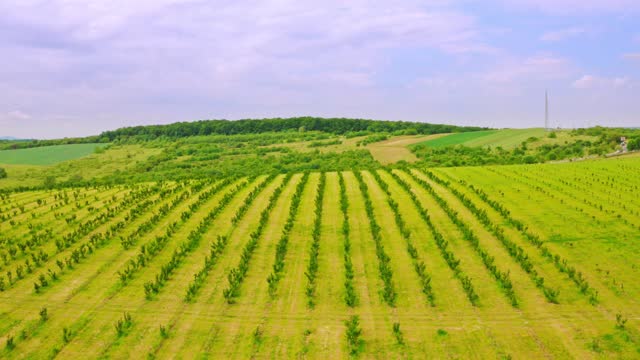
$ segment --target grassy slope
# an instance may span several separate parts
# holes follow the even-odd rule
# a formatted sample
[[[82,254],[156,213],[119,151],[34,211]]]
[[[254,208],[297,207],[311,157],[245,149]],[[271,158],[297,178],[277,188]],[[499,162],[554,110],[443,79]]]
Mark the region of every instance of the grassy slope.
[[[507,149],[513,148],[520,145],[524,141],[531,137],[535,137],[539,138],[544,137],[547,132],[542,128],[533,128],[529,129],[503,129],[491,134],[463,142],[462,145],[469,146],[490,146],[495,147],[500,146]]]
[[[498,133],[498,130],[487,130],[489,131],[484,131],[464,133],[456,133],[430,140],[425,141],[424,144],[433,147],[441,147],[464,144],[469,141],[487,136]]]
[[[20,186],[36,186],[41,185],[47,176],[52,176],[58,181],[65,181],[76,175],[86,179],[105,176],[126,170],[147,159],[152,155],[159,153],[161,149],[143,147],[139,145],[124,145],[122,146],[112,146],[103,153],[91,153],[95,146],[82,158],[66,161],[52,165],[0,165],[8,172],[8,178],[0,180],[0,188],[6,188]],[[45,147],[32,149],[0,151],[0,153],[6,152],[47,149],[55,147]],[[67,145],[71,147],[80,145]]]
[[[318,306],[312,310],[306,307],[304,270],[308,259],[313,201],[319,175],[311,174],[290,240],[282,278],[275,299],[268,296],[266,278],[272,266],[275,249],[299,174],[288,184],[279,199],[253,257],[237,304],[227,305],[222,295],[230,269],[238,263],[241,251],[278,180],[263,191],[231,234],[227,247],[212,270],[194,304],[182,301],[188,282],[200,268],[210,242],[231,230],[229,220],[250,188],[241,192],[217,219],[196,251],[190,253],[154,301],[144,300],[143,283],[154,278],[173,251],[223,195],[213,196],[181,229],[156,258],[126,286],[120,289],[115,273],[138,249],[123,250],[116,238],[66,273],[40,296],[33,293],[32,283],[41,271],[30,274],[10,290],[0,293],[0,343],[4,344],[8,335],[14,335],[17,348],[10,352],[2,346],[0,357],[44,357],[55,347],[60,347],[62,356],[138,357],[151,352],[162,358],[203,356],[248,357],[347,357],[343,321],[352,314],[360,315],[364,341],[363,356],[384,358],[438,356],[445,357],[512,358],[635,358],[640,348],[638,326],[640,285],[637,281],[640,271],[632,254],[638,253],[639,204],[620,201],[633,195],[638,182],[638,158],[556,165],[456,168],[436,169],[437,176],[453,182],[448,187],[437,184],[419,170],[412,173],[428,182],[474,232],[500,269],[509,271],[521,306],[513,309],[479,257],[430,194],[423,189],[405,171],[393,170],[410,184],[461,264],[461,269],[470,276],[481,300],[478,308],[468,303],[460,284],[443,259],[428,228],[417,213],[406,192],[385,170],[380,175],[387,183],[432,278],[436,307],[426,305],[404,244],[383,193],[370,173],[362,174],[369,189],[385,250],[390,257],[398,300],[395,309],[381,301],[377,256],[355,176],[346,173],[356,291],[361,302],[352,310],[343,304],[343,269],[337,175],[328,173],[323,219],[318,280]],[[569,279],[549,262],[514,228],[457,179],[466,179],[508,208],[516,219],[523,220],[532,232],[540,235],[552,252],[557,253],[579,269],[599,293],[600,303],[592,306]],[[451,192],[452,187],[460,191],[504,229],[509,238],[523,248],[548,285],[560,289],[560,305],[549,304],[531,280],[497,240]],[[150,241],[197,198],[196,194],[140,240],[138,246]],[[124,311],[130,311],[135,323],[127,335],[118,339],[113,326]],[[39,219],[62,232],[66,224],[51,212],[42,212]],[[391,329],[394,322],[401,323],[406,345],[396,345]],[[615,329],[615,315],[619,312],[629,319],[626,330]],[[37,312],[46,305],[52,319],[40,325]],[[150,211],[121,231],[126,235],[154,212]],[[69,327],[75,332],[69,344],[62,343],[62,328]],[[158,329],[161,324],[169,327],[170,337],[163,340]],[[33,203],[33,197],[15,195],[17,202]],[[57,269],[53,258],[43,269]],[[28,330],[26,340],[19,337],[22,329]],[[41,191],[35,197],[52,196]],[[12,228],[3,222],[1,229]]]
[[[584,136],[571,137],[568,131],[555,131],[557,137],[553,139],[548,137],[548,132],[541,128],[530,128],[528,129],[507,129],[483,131],[479,132],[453,134],[432,140],[429,140],[423,143],[433,147],[442,147],[454,145],[462,145],[472,147],[478,147],[489,146],[496,147],[500,146],[506,149],[511,149],[520,145],[525,141],[533,137],[539,139],[529,145],[533,147],[545,144],[561,144],[567,141],[572,142],[578,140],[594,140],[594,137]]]
[[[66,161],[83,157],[92,153],[98,148],[106,146],[106,144],[71,144],[69,145],[61,145],[40,147],[14,150],[6,150],[0,151],[0,164],[25,165],[51,165]]]
[[[427,139],[436,139],[445,136],[449,136],[446,134],[436,134],[434,135],[423,135],[413,136],[409,135],[401,136],[395,136],[387,140],[370,144],[367,147],[373,157],[379,162],[384,165],[394,163],[401,161],[413,162],[417,161],[417,157],[409,150],[408,145],[424,141]]]

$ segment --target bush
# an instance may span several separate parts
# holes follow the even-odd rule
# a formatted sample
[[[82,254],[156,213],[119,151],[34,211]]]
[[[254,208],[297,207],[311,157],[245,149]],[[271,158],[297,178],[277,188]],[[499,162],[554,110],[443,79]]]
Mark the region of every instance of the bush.
[[[8,177],[6,170],[4,168],[0,168],[0,179],[3,179]]]
[[[362,329],[360,328],[359,317],[356,315],[350,317],[350,319],[345,321],[347,329],[345,334],[347,338],[347,342],[349,350],[349,353],[353,356],[357,355],[361,351],[364,341],[361,339]]]
[[[394,323],[393,326],[393,333],[395,337],[397,342],[399,345],[403,345],[404,343],[403,335],[401,330],[400,328],[400,324],[398,323]]]
[[[56,181],[55,177],[51,176],[47,176],[44,181],[44,187],[50,189],[54,187],[56,183]]]
[[[48,312],[46,307],[43,307],[40,311],[39,313],[40,317],[40,321],[42,322],[46,322],[48,319]]]
[[[12,336],[8,336],[6,342],[6,349],[9,350],[13,350],[15,347],[14,337]]]
[[[627,320],[623,315],[618,313],[617,315],[616,313],[616,327],[620,329],[624,329],[626,324]]]
[[[132,318],[130,314],[127,312],[125,312],[122,319],[119,319],[115,325],[115,329],[117,333],[118,337],[120,337],[126,334],[127,330],[131,328],[133,324]]]

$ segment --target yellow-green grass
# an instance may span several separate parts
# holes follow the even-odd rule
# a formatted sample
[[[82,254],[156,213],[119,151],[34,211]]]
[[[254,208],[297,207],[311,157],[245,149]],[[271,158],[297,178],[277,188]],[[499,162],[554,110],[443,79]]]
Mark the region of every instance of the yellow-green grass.
[[[398,161],[414,162],[418,160],[416,156],[409,150],[408,146],[412,144],[425,141],[428,139],[436,139],[444,136],[448,136],[448,134],[436,134],[434,135],[414,135],[394,136],[387,140],[370,144],[367,147],[373,157],[379,162],[384,165],[400,162]]]
[[[88,144],[73,144],[49,146],[11,150],[4,150],[0,151],[0,164],[27,165],[51,165],[65,161],[76,159],[86,156],[107,145],[103,144],[90,143]]]
[[[282,147],[289,148],[295,151],[302,152],[313,152],[317,151],[322,153],[333,152],[341,152],[360,149],[358,143],[367,137],[363,136],[348,138],[341,136],[336,136],[329,139],[323,140],[314,140],[283,143],[265,146],[268,148],[271,147]],[[335,144],[320,146],[313,146],[314,143],[319,143],[335,141],[335,140],[339,140],[340,144]]]
[[[400,161],[413,162],[418,160],[408,147],[412,144],[422,142],[428,139],[436,139],[450,134],[436,134],[434,135],[412,135],[392,136],[387,140],[366,145],[363,148],[369,151],[375,160],[384,165],[395,163]],[[328,140],[316,141],[307,141],[270,145],[267,147],[285,147],[300,152],[313,152],[317,151],[321,153],[341,152],[362,149],[359,143],[367,137],[365,136],[353,137],[355,138],[336,137]],[[312,144],[319,142],[329,142],[335,140],[339,140],[340,144],[335,144],[320,146],[312,146]]]
[[[160,153],[163,149],[145,147],[138,145],[113,145],[101,153],[90,153],[84,157],[51,165],[32,165],[16,164],[0,165],[7,170],[8,177],[0,180],[0,188],[13,188],[23,186],[41,186],[47,177],[52,177],[58,182],[66,181],[74,178],[91,179],[123,172],[146,160],[151,156]],[[10,152],[19,150],[6,150]]]
[[[566,142],[574,142],[578,140],[595,140],[595,137],[589,136],[572,136],[569,130],[554,130],[555,137],[550,137],[551,131],[547,131],[542,128],[529,128],[527,129],[508,129],[492,130],[476,132],[450,134],[445,136],[423,142],[425,144],[431,147],[443,147],[456,145],[460,145],[472,147],[501,147],[505,149],[512,149],[527,141],[529,147],[538,147],[544,145],[563,144]]]
[[[532,128],[530,129],[502,129],[495,133],[468,141],[464,142],[463,145],[468,146],[487,146],[508,148],[512,148],[520,145],[524,141],[532,137],[541,138],[545,136],[548,132],[542,128]]]
[[[366,145],[364,148],[370,152],[374,159],[384,165],[394,163],[401,161],[414,162],[418,160],[408,147],[409,145],[450,135],[448,134],[436,134],[434,135],[410,135],[392,136],[387,140]],[[335,139],[319,141],[320,142],[326,142],[334,140],[339,140],[341,144],[335,144],[315,147],[310,145],[318,141],[308,141],[271,145],[268,147],[286,147],[301,152],[309,152],[318,151],[322,153],[335,152],[341,152],[362,149],[358,144],[367,137],[365,136],[351,138],[337,137]]]
[[[240,221],[233,225],[231,219],[248,194],[265,177],[260,177],[235,194],[229,204],[215,218],[197,247],[188,253],[153,300],[145,299],[144,283],[153,279],[200,222],[241,179],[227,186],[210,198],[185,222],[179,218],[212,184],[206,186],[166,215],[130,249],[123,249],[117,237],[131,234],[174,196],[163,198],[72,269],[67,269],[40,294],[33,293],[33,282],[47,269],[58,270],[54,261],[72,252],[79,243],[46,261],[44,265],[0,294],[0,358],[45,358],[54,354],[61,358],[139,358],[148,356],[165,358],[349,358],[344,321],[353,315],[359,315],[363,343],[359,357],[370,358],[636,358],[640,355],[638,265],[635,257],[640,247],[639,205],[629,200],[637,190],[640,158],[617,159],[553,165],[394,170],[378,170],[379,177],[385,182],[428,273],[435,296],[435,307],[428,304],[384,190],[370,171],[362,171],[385,252],[389,255],[394,287],[398,295],[395,307],[383,302],[378,259],[363,196],[352,172],[343,172],[346,185],[355,288],[359,301],[353,309],[344,302],[344,254],[338,173],[327,173],[324,193],[315,309],[307,307],[306,276],[319,174],[312,173],[305,187],[288,242],[285,263],[274,297],[269,294],[267,281],[295,189],[303,174],[294,175],[276,201],[250,261],[236,304],[228,304],[222,293],[227,286],[229,272],[235,267],[272,194],[285,177],[280,175],[260,192]],[[561,272],[525,235],[472,189],[479,189],[542,239],[545,246],[583,274],[592,289],[598,290],[598,302],[592,304],[565,272]],[[477,252],[435,198],[420,182],[432,187],[436,195],[457,212],[455,216],[470,229],[501,270],[509,272],[520,306],[513,307]],[[469,302],[458,278],[444,260],[428,224],[421,218],[411,198],[398,179],[408,184],[418,203],[425,208],[436,231],[441,233],[480,297],[477,307]],[[173,221],[181,223],[174,237],[124,286],[115,274]],[[496,226],[527,255],[537,273],[545,279],[545,284],[560,291],[557,305],[550,302],[492,231]],[[201,268],[217,235],[229,235],[229,241],[208,274],[193,302],[184,302],[187,286]],[[52,213],[42,212],[37,219],[56,233],[42,248],[54,249],[53,240],[68,230]],[[132,326],[119,337],[114,326],[126,311],[132,316]],[[53,194],[41,191],[20,194],[27,203]],[[127,186],[85,192],[107,198],[107,191],[127,193]],[[123,212],[91,233],[103,232],[126,216]],[[399,322],[405,344],[398,344],[391,328]],[[483,210],[493,227],[486,227],[472,208]],[[38,312],[46,306],[50,318],[41,323]],[[629,321],[622,327],[616,327],[617,314]],[[24,229],[27,219],[20,214],[21,224],[14,232]],[[11,336],[15,347],[11,350],[4,345]],[[63,328],[71,332],[67,343],[63,340]],[[161,335],[160,326],[167,328],[167,338]],[[461,193],[473,206],[460,200]],[[7,244],[1,242],[0,251],[5,251]],[[0,229],[10,228],[2,222]]]
[[[488,130],[484,131],[456,133],[434,139],[428,140],[421,143],[431,147],[443,147],[457,145],[464,145],[468,142],[494,134],[498,133],[500,130]]]

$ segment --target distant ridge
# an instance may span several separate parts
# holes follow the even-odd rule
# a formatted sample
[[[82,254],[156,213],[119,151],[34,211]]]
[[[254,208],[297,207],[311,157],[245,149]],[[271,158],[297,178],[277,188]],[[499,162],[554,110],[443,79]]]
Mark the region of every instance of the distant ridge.
[[[0,136],[0,140],[14,140],[12,141],[19,140],[24,140],[26,139],[22,139],[11,136]]]

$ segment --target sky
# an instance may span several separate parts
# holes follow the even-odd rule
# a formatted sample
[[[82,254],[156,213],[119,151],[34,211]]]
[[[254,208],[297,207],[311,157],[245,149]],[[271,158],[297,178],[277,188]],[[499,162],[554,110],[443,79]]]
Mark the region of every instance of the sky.
[[[618,126],[640,126],[640,0],[468,0],[396,1],[214,0],[0,0],[0,136],[43,138],[85,136],[120,127],[208,119],[230,119],[302,116],[347,117],[501,127],[537,127],[544,125],[544,92],[549,91],[550,122],[553,127]]]

